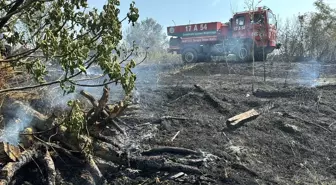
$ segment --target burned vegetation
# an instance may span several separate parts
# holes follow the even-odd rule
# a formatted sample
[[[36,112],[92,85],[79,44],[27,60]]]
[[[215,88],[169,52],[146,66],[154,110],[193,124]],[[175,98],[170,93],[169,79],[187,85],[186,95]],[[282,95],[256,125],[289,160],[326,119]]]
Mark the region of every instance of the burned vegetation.
[[[84,90],[77,92],[77,101],[72,101],[66,109],[53,109],[45,103],[27,103],[13,95],[6,97],[1,110],[3,116],[2,123],[6,123],[4,131],[11,131],[9,124],[26,125],[25,129],[16,134],[20,139],[19,145],[2,142],[1,146],[3,167],[1,171],[2,184],[105,184],[151,184],[155,183],[168,184],[190,183],[195,184],[247,184],[259,182],[274,184],[282,184],[299,182],[312,183],[319,182],[332,183],[334,178],[333,165],[334,156],[332,149],[335,143],[333,139],[336,127],[334,123],[333,92],[336,87],[330,84],[311,87],[274,88],[273,82],[264,83],[260,77],[257,83],[259,88],[250,94],[250,82],[243,72],[246,64],[230,64],[239,73],[232,75],[226,74],[226,63],[214,63],[220,70],[210,76],[191,74],[192,70],[197,73],[199,66],[204,69],[207,65],[199,64],[176,73],[174,68],[163,67],[139,66],[137,74],[149,73],[163,77],[155,86],[144,79],[137,81],[137,92],[125,97],[120,101],[114,101],[112,96],[117,94],[110,85],[102,88],[102,93],[93,94]],[[245,77],[246,81],[236,82]],[[15,137],[4,134],[9,139]],[[278,77],[276,73],[270,79]],[[199,82],[193,85],[195,79]],[[225,82],[219,74],[223,75]],[[183,83],[177,83],[183,79]]]
[[[146,125],[134,125],[125,122],[118,118],[127,112],[131,97],[127,96],[116,104],[109,104],[109,88],[105,87],[101,98],[97,100],[87,92],[81,91],[80,94],[91,103],[91,108],[85,111],[80,109],[80,102],[76,101],[70,103],[70,112],[61,119],[55,115],[47,116],[35,110],[30,106],[18,101],[8,99],[2,108],[3,122],[12,124],[14,123],[7,120],[18,119],[17,126],[21,127],[24,121],[27,126],[21,133],[7,133],[20,135],[20,145],[14,145],[7,142],[1,142],[2,162],[4,166],[1,170],[1,184],[7,184],[11,183],[21,184],[27,179],[33,184],[55,184],[61,180],[62,174],[71,172],[67,177],[81,180],[72,182],[76,184],[80,183],[91,184],[102,184],[130,176],[135,177],[145,173],[150,174],[160,171],[189,173],[194,174],[202,174],[198,167],[209,160],[207,155],[201,152],[179,147],[159,147],[146,150],[139,148],[145,134],[152,134],[150,129],[146,128]],[[14,113],[20,111],[24,112],[25,116],[32,119],[21,121]],[[25,173],[34,169],[40,169],[35,179],[30,177],[31,173]],[[158,120],[152,120],[153,124],[164,120],[184,118],[163,117]],[[10,128],[14,125],[5,125],[5,132],[11,132]],[[70,174],[82,174],[79,176],[73,176]],[[30,163],[35,163],[35,167]]]
[[[183,26],[166,28],[174,37],[169,44],[177,54],[168,54],[161,44],[166,43],[162,34],[162,26],[151,17],[137,24],[139,12],[134,3],[130,4],[129,11],[123,20],[118,18],[120,1],[109,0],[100,12],[94,9],[88,10],[87,0],[37,1],[19,0],[8,1],[0,0],[0,29],[14,34],[6,35],[6,42],[1,51],[0,68],[0,185],[60,185],[85,184],[92,185],[115,184],[305,184],[335,184],[336,172],[335,138],[336,124],[335,92],[336,86],[335,69],[335,27],[332,23],[335,19],[335,11],[321,1],[314,2],[319,12],[299,17],[294,26],[279,27],[270,9],[266,7],[253,7],[254,1],[244,1],[250,10],[244,12],[245,17],[236,13],[228,23],[195,24],[198,30],[209,29],[212,38],[204,42],[211,42],[215,48],[207,48],[198,42],[199,48],[191,49],[200,39],[193,39],[193,35],[180,42],[178,37],[190,28]],[[271,37],[259,34],[258,48],[253,41],[243,42],[239,35],[231,33],[246,28],[243,22],[259,27],[261,23],[272,24]],[[122,21],[128,21],[132,26],[125,41],[121,31]],[[238,54],[238,61],[225,57],[221,60],[222,54]],[[234,41],[235,48],[230,52],[232,44],[222,42],[227,36],[234,36],[228,40]],[[282,48],[276,41],[277,28],[282,31],[278,39],[283,42]],[[142,37],[140,49],[132,40]],[[261,41],[263,37],[271,39],[272,46]],[[252,17],[255,12],[266,17]],[[141,29],[155,29],[144,34]],[[14,29],[16,25],[22,25],[22,30]],[[273,49],[280,49],[276,55],[272,53]],[[254,37],[251,29],[247,37]],[[148,48],[147,40],[154,48]]]

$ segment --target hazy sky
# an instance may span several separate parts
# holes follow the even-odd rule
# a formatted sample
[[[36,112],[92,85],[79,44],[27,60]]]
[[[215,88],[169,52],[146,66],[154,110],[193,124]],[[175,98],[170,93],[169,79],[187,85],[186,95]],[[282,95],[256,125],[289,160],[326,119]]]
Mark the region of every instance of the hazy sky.
[[[241,11],[245,9],[244,0],[134,0],[140,12],[140,20],[144,19],[147,17],[151,17],[157,20],[163,27],[174,25],[173,20],[174,20],[176,24],[186,24],[191,23],[220,21],[221,22],[227,22],[232,15],[232,8],[235,11]],[[272,9],[272,11],[282,19],[290,18],[295,15],[309,11],[314,11],[315,9],[313,5],[314,0],[262,0],[260,5],[267,6]],[[129,5],[132,0],[120,0],[121,4],[120,8],[122,16],[126,15]],[[106,0],[88,0],[89,6],[93,6],[99,9],[103,6]],[[336,8],[336,0],[323,0],[335,8]],[[128,26],[124,23],[124,27]],[[230,1],[233,7],[230,6]]]

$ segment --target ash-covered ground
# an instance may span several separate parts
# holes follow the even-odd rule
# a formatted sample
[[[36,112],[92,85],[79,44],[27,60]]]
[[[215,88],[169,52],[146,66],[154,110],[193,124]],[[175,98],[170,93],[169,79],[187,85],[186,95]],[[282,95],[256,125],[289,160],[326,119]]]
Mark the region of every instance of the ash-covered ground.
[[[137,75],[136,89],[134,93],[133,101],[136,106],[128,110],[121,118],[128,126],[123,126],[130,138],[131,147],[135,153],[152,148],[163,146],[182,147],[209,154],[211,160],[205,162],[201,169],[202,175],[181,173],[175,178],[171,178],[176,172],[157,172],[149,174],[143,174],[132,171],[133,175],[116,176],[112,174],[110,179],[112,184],[241,184],[245,185],[262,184],[336,184],[336,109],[335,105],[336,101],[336,66],[331,64],[322,64],[315,62],[295,63],[259,62],[255,62],[255,75],[252,74],[252,63],[224,62],[214,62],[190,64],[185,64],[171,62],[166,64],[145,63],[137,67],[134,71]],[[78,88],[76,93],[64,96],[59,95],[61,91],[58,86],[48,87],[44,97],[31,103],[32,107],[41,112],[48,115],[56,109],[66,107],[66,102],[71,99],[78,98],[78,91],[84,90],[99,98],[102,92],[102,87],[93,88],[83,87]],[[228,128],[226,123],[227,119],[237,114],[253,109],[259,110],[267,107],[272,107],[254,119],[249,121],[235,128]],[[195,83],[218,99],[223,107],[219,107],[205,97],[203,93],[196,90]],[[110,85],[111,91],[110,95],[112,103],[123,97],[122,88]],[[88,71],[89,75],[100,75],[101,71],[95,69]],[[93,82],[81,81],[82,84],[94,84],[98,81],[102,82],[104,78],[100,78]],[[163,119],[159,122],[152,121],[165,117],[170,118],[175,117],[184,119]],[[46,104],[52,107],[46,108]]]
[[[263,62],[255,63],[255,77],[252,76],[252,63],[216,62],[183,65],[179,64],[143,65],[137,69],[139,74],[137,85],[137,92],[141,107],[137,114],[133,115],[136,119],[124,118],[129,121],[137,120],[139,125],[145,121],[140,118],[169,116],[189,118],[189,120],[167,120],[158,125],[157,131],[152,138],[142,141],[142,145],[146,148],[161,146],[175,146],[208,152],[219,157],[218,161],[202,169],[207,177],[201,183],[217,184],[336,184],[336,106],[336,96],[335,75],[336,70],[335,65],[314,62],[296,63],[289,64],[285,63],[267,62],[265,67]],[[273,108],[254,119],[235,129],[229,129],[226,125],[226,120],[235,115],[249,110],[253,108],[258,109],[266,106],[272,104]],[[200,93],[195,90],[194,84],[198,84],[223,102],[226,107],[226,112],[220,111]],[[199,182],[187,174],[173,181],[168,181],[172,184],[190,184]],[[255,90],[266,93],[252,94],[252,82]],[[173,142],[171,139],[178,131],[179,133]]]

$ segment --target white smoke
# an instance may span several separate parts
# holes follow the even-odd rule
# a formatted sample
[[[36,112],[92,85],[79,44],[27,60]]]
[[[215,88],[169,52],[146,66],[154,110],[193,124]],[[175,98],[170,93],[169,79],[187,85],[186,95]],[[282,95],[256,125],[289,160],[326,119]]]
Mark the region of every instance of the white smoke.
[[[31,122],[33,118],[27,114],[26,114],[24,110],[20,109],[16,109],[15,112],[16,117],[14,117],[7,121],[3,130],[1,134],[0,135],[0,141],[4,142],[8,142],[10,144],[14,145],[18,145],[20,141],[20,132],[22,132],[25,128],[29,127],[29,125]]]
[[[319,85],[319,80],[321,73],[321,64],[318,62],[314,60],[313,60],[306,63],[298,64],[297,67],[299,71],[298,80],[300,84],[305,86],[312,87]]]

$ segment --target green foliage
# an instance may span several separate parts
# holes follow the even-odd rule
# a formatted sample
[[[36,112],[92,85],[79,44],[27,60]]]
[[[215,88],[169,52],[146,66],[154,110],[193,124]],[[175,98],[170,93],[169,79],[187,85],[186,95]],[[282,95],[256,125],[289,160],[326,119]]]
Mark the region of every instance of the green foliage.
[[[318,11],[319,12],[315,13],[310,21],[311,25],[314,26],[320,26],[323,31],[329,32],[334,39],[336,39],[336,23],[335,25],[336,17],[336,9],[332,9],[329,5],[325,4],[323,1],[319,0],[314,3],[314,4]],[[317,25],[312,25],[315,24]]]
[[[83,111],[81,107],[80,106],[80,102],[77,100],[72,100],[74,101],[69,101],[67,105],[71,107],[71,110],[70,115],[65,125],[69,133],[74,134],[79,138],[80,135],[84,133],[85,133],[86,126],[85,123],[85,116]]]
[[[318,0],[314,4],[318,12],[310,14],[306,20],[305,18],[305,25],[304,23],[305,28],[304,35],[304,47],[306,51],[306,54],[313,57],[320,61],[334,61],[336,54],[336,27],[335,23],[336,19],[336,9],[333,9],[322,1]]]
[[[282,43],[280,50],[281,56],[284,57],[285,61],[293,61],[297,58],[307,57],[308,58],[313,59],[319,62],[335,62],[336,54],[336,27],[335,23],[336,19],[336,9],[331,8],[330,6],[322,1],[319,0],[314,2],[317,12],[311,12],[299,15],[292,20],[287,20],[284,25],[283,23],[279,28],[278,40]]]
[[[163,31],[163,27],[157,21],[152,18],[145,18],[147,19],[143,20],[139,23],[135,23],[133,27],[129,27],[126,32],[126,42],[131,46],[132,46],[134,41],[139,47],[143,49],[149,47],[152,51],[154,50],[163,49],[167,43],[167,37],[165,33]]]
[[[89,8],[86,0],[29,1],[24,1],[20,4],[14,0],[0,0],[0,19],[9,18],[6,22],[13,34],[8,38],[8,42],[14,46],[22,44],[31,46],[30,50],[17,53],[9,59],[12,65],[25,67],[28,73],[32,74],[35,80],[41,83],[45,83],[44,77],[48,72],[49,68],[45,65],[49,62],[55,62],[61,66],[65,74],[59,82],[62,88],[68,93],[73,92],[77,85],[71,80],[80,74],[85,74],[87,69],[91,66],[95,64],[99,65],[104,72],[109,78],[107,82],[112,82],[121,83],[126,92],[130,92],[134,86],[135,75],[130,72],[135,66],[133,61],[124,68],[118,60],[121,54],[118,47],[119,42],[123,39],[121,28],[122,21],[118,18],[120,11],[119,7],[120,5],[120,0],[108,0],[101,12],[94,8]],[[139,12],[134,2],[130,4],[129,12],[125,18],[130,23],[134,24],[139,17]],[[42,57],[37,58],[31,56],[38,51]],[[14,12],[10,11],[17,5]]]

